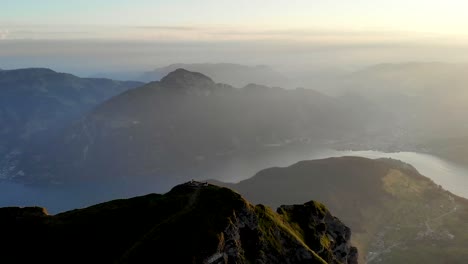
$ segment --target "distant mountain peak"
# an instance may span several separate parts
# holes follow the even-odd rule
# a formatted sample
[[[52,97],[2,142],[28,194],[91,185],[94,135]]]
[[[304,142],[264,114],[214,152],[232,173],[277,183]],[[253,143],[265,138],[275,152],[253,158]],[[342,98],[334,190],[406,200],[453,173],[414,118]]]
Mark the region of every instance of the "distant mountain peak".
[[[162,78],[160,82],[164,87],[182,89],[182,88],[189,89],[201,90],[205,90],[213,88],[216,84],[212,79],[207,76],[197,72],[193,72],[186,70],[182,68],[179,68]]]

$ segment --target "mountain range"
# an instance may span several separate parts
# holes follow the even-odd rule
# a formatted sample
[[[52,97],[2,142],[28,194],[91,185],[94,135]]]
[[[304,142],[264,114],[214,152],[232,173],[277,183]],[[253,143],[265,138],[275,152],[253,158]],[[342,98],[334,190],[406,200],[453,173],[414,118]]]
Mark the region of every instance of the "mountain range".
[[[442,154],[453,161],[468,165],[467,160],[460,160],[456,145],[451,138],[465,145],[467,141],[461,141],[468,132],[464,115],[468,110],[465,103],[468,98],[464,84],[468,81],[466,75],[468,68],[466,64],[456,64],[436,62],[407,62],[405,63],[385,63],[369,66],[362,69],[351,71],[346,71],[338,69],[319,69],[300,68],[288,71],[287,76],[266,66],[256,67],[226,63],[209,63],[187,64],[179,63],[156,69],[134,78],[139,80],[148,81],[158,80],[178,68],[183,68],[193,71],[202,73],[213,78],[215,82],[225,83],[238,87],[253,83],[290,88],[297,87],[311,88],[324,94],[336,96],[345,94],[348,101],[351,94],[357,95],[366,99],[367,103],[373,103],[372,111],[377,108],[386,115],[381,115],[381,120],[390,120],[389,125],[382,128],[382,124],[377,124],[378,129],[363,132],[360,136],[334,146],[341,149],[377,149],[387,151],[412,151],[427,152],[431,150],[430,154]],[[451,143],[444,152],[439,153],[433,144],[439,142]]]
[[[14,168],[17,163],[17,157],[27,149],[40,146],[45,147],[50,139],[58,135],[61,130],[98,105],[111,97],[129,89],[134,88],[143,84],[138,82],[123,82],[104,79],[86,79],[77,77],[70,74],[56,72],[49,69],[39,68],[32,68],[28,69],[8,70],[0,71],[0,156],[5,158],[0,159],[0,179],[8,177],[10,168]]]
[[[22,172],[16,179],[26,182],[37,180],[51,182],[66,182],[80,180],[119,182],[152,179],[155,185],[172,185],[195,178],[205,177],[220,172],[225,165],[231,161],[234,155],[243,156],[253,152],[257,155],[266,149],[291,144],[317,144],[332,140],[349,138],[365,129],[368,125],[378,123],[379,111],[370,103],[365,110],[366,101],[356,97],[347,98],[327,96],[311,90],[302,89],[288,90],[251,84],[243,88],[235,88],[229,85],[216,83],[210,78],[202,74],[179,69],[165,76],[161,81],[152,82],[114,97],[99,106],[69,127],[55,139],[47,152],[33,150],[20,165]]]
[[[50,216],[38,208],[0,208],[4,238],[5,258],[50,255],[50,248],[57,248],[68,256],[77,255],[76,262],[84,262],[94,254],[100,262],[141,262],[141,259],[187,261],[221,263],[225,261],[273,263],[323,263],[341,263],[339,251],[354,264],[347,229],[322,206],[320,201],[353,230],[352,242],[360,250],[360,263],[466,263],[468,201],[450,193],[419,173],[411,165],[389,159],[374,160],[350,157],[303,161],[288,167],[262,170],[250,179],[236,183],[220,183],[227,168],[239,157],[250,160],[273,152],[280,157],[290,155],[289,149],[305,148],[310,149],[326,146],[392,150],[415,150],[439,155],[466,165],[468,153],[463,101],[466,97],[462,81],[463,67],[456,71],[432,70],[447,65],[431,64],[410,64],[406,65],[379,65],[348,76],[349,93],[333,97],[310,89],[285,89],[252,84],[239,88],[217,82],[204,74],[183,69],[173,69],[158,81],[147,83],[114,81],[106,79],[81,78],[47,69],[0,70],[0,179],[26,184],[51,185],[63,191],[82,188],[90,198],[98,193],[114,194],[135,187],[141,191],[142,187],[162,190],[191,179],[213,179],[212,183],[234,189],[254,203],[266,204],[254,206],[232,191],[193,181],[176,187],[170,193],[116,201]],[[336,227],[342,235],[340,246],[333,248],[339,235],[327,232]],[[446,91],[439,89],[444,80],[451,80],[451,89]],[[64,261],[58,253],[49,259],[53,262]],[[31,249],[32,255],[23,255],[18,250]],[[429,85],[420,78],[427,77],[435,81]],[[155,244],[162,254],[154,255]],[[279,209],[275,214],[268,206]],[[86,253],[76,253],[84,247]]]
[[[233,157],[261,156],[267,148],[304,143],[323,144],[340,149],[378,149],[386,151],[415,151],[439,154],[463,165],[457,141],[465,145],[462,106],[454,103],[452,107],[447,107],[448,98],[465,98],[454,87],[448,95],[442,94],[437,81],[427,93],[416,81],[412,92],[404,89],[412,76],[418,80],[427,73],[435,73],[430,69],[450,66],[435,64],[410,64],[406,65],[379,65],[348,76],[347,82],[350,93],[342,96],[330,96],[308,89],[288,90],[253,84],[240,88],[218,83],[205,75],[188,71],[175,70],[159,81],[146,84],[135,82],[122,82],[100,79],[85,79],[44,69],[5,70],[0,77],[3,89],[0,121],[5,124],[0,132],[3,136],[0,148],[0,177],[31,183],[36,181],[60,183],[86,175],[99,179],[111,177],[123,181],[133,178],[156,178],[160,175],[170,175],[174,181],[166,183],[166,187],[197,177],[213,177],[229,164]],[[381,86],[388,86],[391,80],[395,96],[382,96],[359,92],[370,90],[370,85],[386,95],[392,90]],[[433,78],[442,80],[446,70]],[[460,76],[461,69],[448,76]],[[212,64],[200,68],[216,69]],[[440,148],[438,142],[450,142]],[[139,85],[129,93],[124,91]],[[236,65],[226,64],[228,70]],[[440,109],[435,115],[431,109]],[[421,96],[415,97],[411,95],[417,92]],[[178,65],[171,65],[166,72]],[[373,80],[366,82],[363,76]],[[395,76],[389,80],[386,76]]]
[[[215,82],[228,84],[237,87],[243,87],[252,83],[261,84],[271,86],[284,86],[289,87],[289,81],[287,77],[269,67],[264,65],[250,66],[228,63],[196,63],[192,64],[176,63],[147,72],[136,79],[138,80],[148,82],[161,80],[165,76],[174,71],[181,68],[194,72],[198,72],[211,77]]]

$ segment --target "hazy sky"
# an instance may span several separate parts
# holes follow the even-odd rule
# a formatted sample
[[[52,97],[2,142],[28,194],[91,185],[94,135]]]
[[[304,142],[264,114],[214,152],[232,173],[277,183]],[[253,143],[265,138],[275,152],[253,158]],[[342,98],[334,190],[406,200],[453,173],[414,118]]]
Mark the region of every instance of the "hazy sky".
[[[289,65],[314,63],[327,64],[359,64],[413,60],[431,60],[464,61],[465,48],[468,43],[468,15],[468,1],[460,0],[256,0],[76,0],[0,0],[0,68],[23,67],[27,65],[40,65],[70,69],[87,67],[87,69],[111,66],[120,69],[137,67],[142,68],[173,62],[231,62],[257,64]],[[69,64],[73,59],[75,66]]]
[[[51,26],[55,33],[75,32],[78,25],[140,27],[165,27],[165,29],[190,28],[225,28],[249,31],[256,30],[314,29],[348,31],[374,31],[409,31],[431,33],[465,34],[468,27],[468,17],[465,13],[468,9],[468,1],[462,0],[307,0],[143,0],[82,0],[78,1],[58,0],[0,0],[0,21],[4,39],[11,33],[15,37],[14,28],[23,27],[20,37],[28,37],[25,28],[30,27],[32,32],[40,26]],[[128,34],[133,30],[138,32],[138,27],[131,30],[125,30],[122,35]]]

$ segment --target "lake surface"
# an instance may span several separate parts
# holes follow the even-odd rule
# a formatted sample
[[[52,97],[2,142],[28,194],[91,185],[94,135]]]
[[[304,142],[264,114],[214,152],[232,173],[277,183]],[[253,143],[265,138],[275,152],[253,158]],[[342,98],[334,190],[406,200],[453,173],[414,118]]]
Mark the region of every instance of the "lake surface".
[[[272,167],[284,167],[289,166],[301,160],[310,160],[327,158],[331,157],[354,156],[369,158],[373,159],[382,158],[391,158],[403,161],[412,165],[423,175],[433,180],[436,184],[440,185],[445,189],[457,195],[468,198],[468,167],[464,167],[432,155],[414,152],[404,152],[388,153],[377,151],[341,151],[329,149],[320,149],[306,150],[303,149],[299,150],[291,150],[284,152],[258,157],[253,159],[243,158],[233,160],[231,166],[226,169],[224,180],[231,182],[237,182],[249,178],[261,169]]]
[[[237,182],[251,177],[260,170],[271,167],[285,167],[302,160],[308,160],[346,156],[356,156],[370,158],[391,158],[403,161],[412,165],[422,174],[430,178],[445,189],[457,195],[468,198],[468,169],[431,155],[412,152],[387,153],[376,151],[340,151],[329,149],[321,149],[302,147],[295,148],[273,149],[269,151],[247,155],[234,156],[207,175],[206,179],[211,178],[231,182]],[[24,186],[19,184],[0,182],[0,207],[9,206],[30,206],[35,205],[47,208],[49,212],[53,214],[64,211],[88,206],[113,199],[130,197],[155,192],[163,193],[169,191],[146,183],[136,184],[119,188],[107,186],[93,186],[89,185],[75,186],[71,189],[66,190],[59,188],[39,188]]]

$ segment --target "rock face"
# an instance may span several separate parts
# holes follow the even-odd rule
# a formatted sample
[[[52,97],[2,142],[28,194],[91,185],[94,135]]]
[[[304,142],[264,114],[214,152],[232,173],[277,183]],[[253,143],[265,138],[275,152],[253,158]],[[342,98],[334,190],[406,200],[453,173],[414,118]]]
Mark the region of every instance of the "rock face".
[[[14,220],[23,219],[34,219],[43,218],[48,216],[47,210],[45,208],[37,207],[27,207],[23,208],[15,207],[7,207],[5,208],[1,208],[0,211],[0,215],[5,218],[2,220],[9,219],[16,219]]]
[[[190,182],[173,188],[169,193],[162,195],[153,194],[126,200],[117,200],[83,209],[75,210],[53,216],[47,215],[42,208],[0,208],[0,231],[2,235],[0,261],[6,263],[13,262],[19,263],[46,258],[49,263],[63,263],[64,259],[69,263],[93,262],[98,263],[259,263],[312,263],[355,264],[356,249],[349,245],[351,232],[345,225],[331,215],[323,205],[313,202],[302,205],[282,206],[277,213],[262,205],[252,205],[236,193],[228,189],[197,182]]]
[[[317,202],[309,202],[302,205],[284,205],[278,208],[278,213],[286,217],[290,222],[295,223],[304,231],[304,239],[308,245],[315,245],[310,248],[317,252],[322,258],[326,259],[330,263],[341,263],[356,264],[358,257],[356,248],[351,246],[350,240],[351,238],[351,230],[346,226],[337,218],[331,215],[324,205]]]

